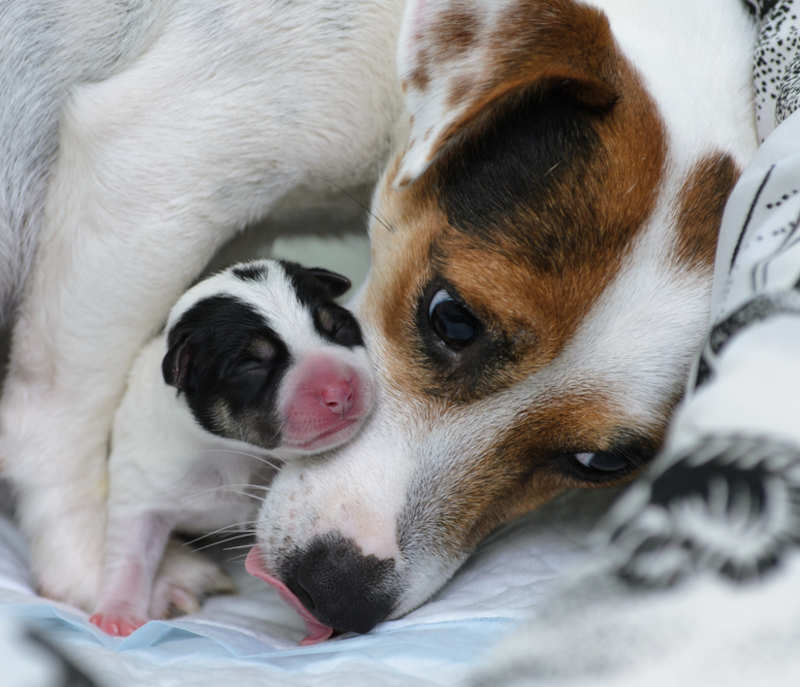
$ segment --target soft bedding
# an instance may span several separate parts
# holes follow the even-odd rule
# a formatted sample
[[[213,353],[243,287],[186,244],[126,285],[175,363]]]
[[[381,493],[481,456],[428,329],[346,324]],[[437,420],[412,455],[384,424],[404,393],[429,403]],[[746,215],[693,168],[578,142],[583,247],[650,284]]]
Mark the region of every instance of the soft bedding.
[[[434,599],[402,619],[381,624],[369,635],[340,637],[312,647],[299,647],[303,632],[302,621],[262,582],[245,574],[240,556],[228,566],[240,587],[240,595],[212,598],[198,614],[169,621],[150,622],[126,639],[110,638],[88,623],[88,615],[34,595],[27,572],[25,545],[16,529],[7,519],[0,520],[0,617],[17,618],[56,642],[99,685],[113,687],[207,686],[240,685],[345,685],[349,687],[458,684],[491,646],[542,603],[557,580],[584,560],[588,548],[586,538],[613,495],[600,491],[589,498],[577,494],[567,496],[494,536]],[[0,661],[6,654],[19,655],[19,646],[0,631]],[[32,683],[0,681],[4,687],[23,687]],[[41,647],[35,647],[35,663],[43,661]],[[36,687],[51,687],[45,681]]]

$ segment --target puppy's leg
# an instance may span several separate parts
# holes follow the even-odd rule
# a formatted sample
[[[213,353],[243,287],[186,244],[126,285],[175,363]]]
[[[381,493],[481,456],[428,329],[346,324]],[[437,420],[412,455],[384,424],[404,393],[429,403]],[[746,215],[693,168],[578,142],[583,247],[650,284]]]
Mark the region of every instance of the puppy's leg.
[[[173,538],[168,544],[156,577],[151,597],[150,614],[151,618],[162,618],[174,615],[192,613],[200,609],[202,599],[212,594],[222,594],[236,592],[236,586],[230,576],[208,557],[191,549]]]
[[[109,519],[109,535],[106,541],[106,553],[102,584],[96,609],[90,621],[108,633],[117,636],[127,636],[147,621],[154,578],[162,558],[169,535],[175,524],[174,517],[148,511],[120,509],[111,511]]]

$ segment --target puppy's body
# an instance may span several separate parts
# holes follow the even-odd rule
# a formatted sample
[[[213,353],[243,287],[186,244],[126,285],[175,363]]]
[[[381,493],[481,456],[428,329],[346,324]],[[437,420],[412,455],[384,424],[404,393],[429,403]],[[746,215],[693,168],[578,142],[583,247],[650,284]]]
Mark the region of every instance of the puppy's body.
[[[193,572],[206,568],[209,584],[218,583],[210,563],[183,553],[184,569],[169,571],[153,591],[153,582],[172,530],[201,534],[229,527],[247,531],[263,494],[255,487],[268,484],[275,470],[272,459],[285,460],[331,449],[352,438],[373,407],[372,381],[358,324],[348,312],[330,300],[348,288],[350,282],[336,274],[274,261],[261,261],[236,265],[190,289],[173,308],[165,332],[148,343],[133,365],[127,390],[116,414],[109,467],[110,483],[104,574],[94,622],[112,634],[127,635],[152,615],[159,617],[170,604],[185,608]]]

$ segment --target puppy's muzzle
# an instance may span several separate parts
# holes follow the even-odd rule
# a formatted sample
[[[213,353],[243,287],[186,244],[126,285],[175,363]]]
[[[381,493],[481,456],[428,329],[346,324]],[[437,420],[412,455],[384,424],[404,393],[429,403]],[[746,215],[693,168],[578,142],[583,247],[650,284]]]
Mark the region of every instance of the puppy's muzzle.
[[[394,559],[381,559],[373,555],[364,555],[352,541],[333,532],[314,539],[303,550],[297,550],[288,556],[281,566],[281,577],[289,588],[312,614],[321,622],[341,632],[367,633],[379,622],[387,617],[394,607],[398,594]]]

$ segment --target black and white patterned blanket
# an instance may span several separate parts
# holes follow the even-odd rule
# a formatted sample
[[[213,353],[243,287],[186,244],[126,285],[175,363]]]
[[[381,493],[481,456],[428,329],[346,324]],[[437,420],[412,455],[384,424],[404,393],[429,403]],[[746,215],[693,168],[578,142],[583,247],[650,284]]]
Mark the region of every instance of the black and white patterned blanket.
[[[720,237],[712,298],[712,328],[688,385],[687,397],[675,417],[665,451],[648,474],[620,503],[614,516],[612,540],[625,556],[619,572],[629,583],[656,586],[672,583],[702,569],[712,569],[737,580],[760,576],[777,565],[800,540],[800,110],[800,3],[789,0],[749,2],[761,24],[754,68],[754,91],[758,127],[763,143],[728,201]]]
[[[761,31],[754,58],[754,81],[756,100],[756,116],[760,139],[762,143],[772,130],[798,108],[800,95],[800,26],[797,20],[800,5],[793,0],[744,0],[760,21]]]

